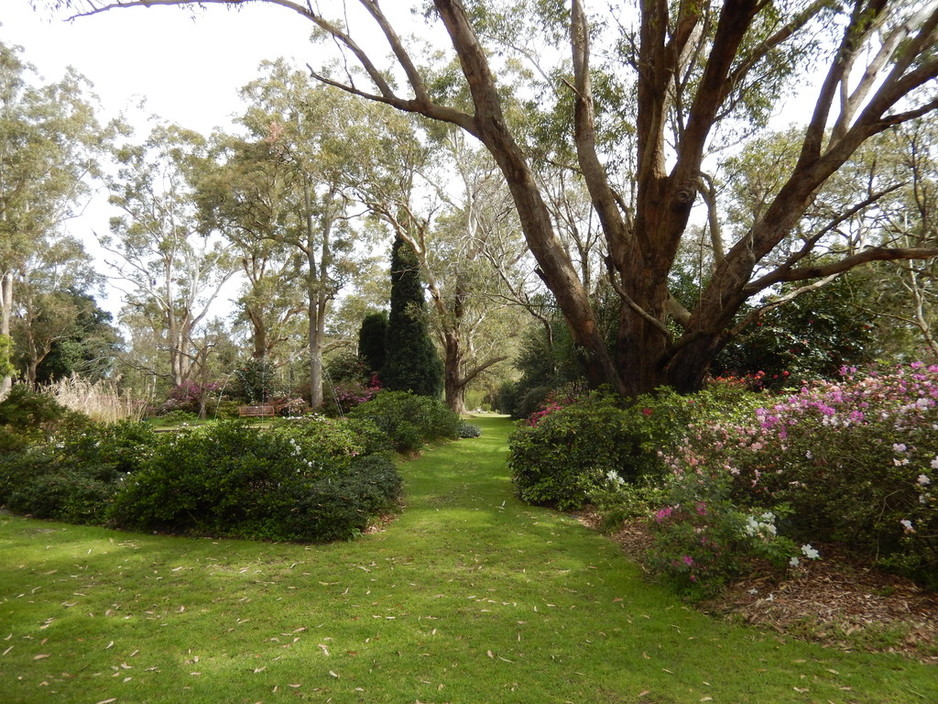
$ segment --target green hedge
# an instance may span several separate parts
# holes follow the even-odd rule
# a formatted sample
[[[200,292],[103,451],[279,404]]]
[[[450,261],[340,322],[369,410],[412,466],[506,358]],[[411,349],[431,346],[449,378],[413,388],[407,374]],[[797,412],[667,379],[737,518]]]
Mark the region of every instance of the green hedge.
[[[12,511],[38,517],[140,530],[278,540],[317,541],[350,538],[364,530],[373,519],[394,509],[400,492],[400,479],[391,461],[388,437],[368,420],[311,418],[278,422],[268,429],[252,428],[242,421],[229,421],[157,435],[147,424],[126,422],[113,425],[92,425],[80,431],[62,433],[49,443],[35,443],[0,457],[0,503]]]

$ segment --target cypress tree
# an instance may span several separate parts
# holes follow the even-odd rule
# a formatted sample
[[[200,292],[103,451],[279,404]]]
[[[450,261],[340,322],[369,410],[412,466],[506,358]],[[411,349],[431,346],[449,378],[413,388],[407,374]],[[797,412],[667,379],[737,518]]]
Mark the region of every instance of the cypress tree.
[[[427,326],[423,286],[420,278],[418,261],[410,245],[399,238],[395,238],[391,256],[391,297],[385,345],[385,361],[381,376],[385,388],[392,390],[411,391],[416,394],[437,398],[441,395],[443,378],[443,365],[429,335]]]
[[[387,333],[388,319],[387,312],[382,311],[368,314],[363,318],[359,332],[358,341],[358,356],[366,367],[369,374],[381,372],[385,361],[385,342]]]

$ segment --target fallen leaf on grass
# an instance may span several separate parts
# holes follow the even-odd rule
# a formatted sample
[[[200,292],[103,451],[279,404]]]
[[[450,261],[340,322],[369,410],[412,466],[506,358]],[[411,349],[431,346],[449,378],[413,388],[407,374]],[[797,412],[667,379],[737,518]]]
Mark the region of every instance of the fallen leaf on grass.
[[[108,698],[110,699],[103,700],[99,702],[96,703],[98,704],[112,704],[117,701],[117,698]]]
[[[50,657],[50,654],[40,654],[33,657],[33,661],[44,659]]]
[[[331,676],[335,678],[339,678],[340,676],[336,673],[330,670],[328,673]]]

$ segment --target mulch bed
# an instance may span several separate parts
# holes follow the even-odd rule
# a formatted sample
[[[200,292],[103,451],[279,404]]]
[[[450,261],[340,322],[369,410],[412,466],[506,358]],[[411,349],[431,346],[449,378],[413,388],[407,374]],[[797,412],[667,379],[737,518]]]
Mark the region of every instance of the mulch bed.
[[[904,578],[874,569],[857,557],[841,552],[830,546],[818,546],[824,558],[819,561],[803,560],[802,565],[783,574],[775,574],[770,570],[761,570],[728,586],[720,595],[695,605],[706,613],[747,623],[760,628],[842,649],[900,653],[925,662],[938,664],[938,594],[926,591]],[[641,520],[624,523],[611,537],[639,566],[651,543],[651,537]],[[585,514],[580,517],[583,523],[593,528],[599,524],[595,516]]]

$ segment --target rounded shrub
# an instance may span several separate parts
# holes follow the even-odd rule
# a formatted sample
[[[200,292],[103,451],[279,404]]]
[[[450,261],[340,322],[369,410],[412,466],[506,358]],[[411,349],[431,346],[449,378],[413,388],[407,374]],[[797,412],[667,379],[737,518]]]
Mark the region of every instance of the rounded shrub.
[[[406,453],[418,451],[424,443],[439,440],[450,440],[458,437],[459,417],[440,400],[403,391],[381,391],[372,400],[362,404],[351,411],[349,417],[369,420],[387,435],[394,451]]]
[[[762,404],[743,416],[706,418],[688,427],[683,442],[671,454],[669,462],[675,473],[696,476],[718,472],[727,479],[731,499],[740,509],[787,507],[791,510],[779,527],[797,543],[834,542],[870,556],[872,560],[934,588],[938,586],[938,426],[938,366],[908,365],[891,372],[860,377],[847,368],[841,382],[822,382],[785,396],[758,396]]]
[[[279,540],[320,541],[351,537],[395,503],[400,487],[393,464],[385,457],[356,454],[366,449],[341,427],[328,423],[286,421],[271,430],[254,428],[240,422],[225,422],[180,432],[158,446],[143,468],[129,477],[114,498],[109,516],[120,527],[179,533]]]
[[[481,428],[477,425],[462,420],[459,424],[457,432],[459,437],[464,439],[480,437],[482,434]]]
[[[663,389],[658,394],[641,396],[627,402],[610,394],[594,392],[571,401],[562,402],[550,400],[513,433],[509,441],[509,464],[517,495],[529,503],[552,505],[562,510],[578,509],[590,501],[592,496],[605,491],[607,478],[611,475],[630,485],[640,478],[661,476],[665,468],[658,451],[669,445],[694,410],[685,398]]]
[[[156,436],[147,424],[126,420],[113,424],[91,424],[81,429],[60,433],[52,443],[36,444],[4,456],[0,463],[0,503],[12,511],[40,518],[48,518],[77,523],[104,523],[108,506],[123,477],[140,468],[156,444]]]

